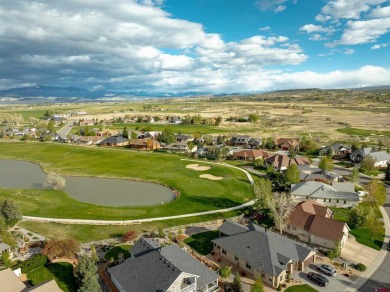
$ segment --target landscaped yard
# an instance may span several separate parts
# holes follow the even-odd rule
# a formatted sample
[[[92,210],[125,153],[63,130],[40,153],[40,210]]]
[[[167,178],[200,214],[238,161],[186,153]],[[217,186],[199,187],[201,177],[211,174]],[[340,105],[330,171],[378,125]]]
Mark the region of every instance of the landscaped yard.
[[[372,240],[372,234],[370,230],[359,228],[353,228],[350,226],[352,235],[355,236],[357,242],[377,250],[381,250],[384,238],[384,226],[383,228],[382,235],[376,236]],[[333,218],[337,220],[343,221],[350,225],[349,223],[351,210],[342,208],[330,208],[334,213]],[[375,211],[375,214],[379,217],[377,218],[382,218],[382,215],[378,207]]]
[[[64,291],[76,292],[76,284],[75,280],[73,276],[73,266],[69,263],[60,262],[62,263],[56,263],[45,266],[38,268],[27,274],[27,278],[32,285],[37,285],[45,281],[55,279],[60,288]]]
[[[121,252],[124,256],[124,259],[126,259],[130,257],[131,255],[129,251],[131,249],[132,245],[118,245],[120,246],[116,246],[107,251],[107,252],[104,256],[104,257],[106,260],[110,260],[112,257],[114,260],[118,260],[118,256]]]
[[[202,255],[206,255],[210,253],[213,249],[213,243],[210,241],[219,237],[219,233],[218,229],[214,231],[209,231],[196,234],[189,237],[184,240],[184,244],[185,243],[193,249]]]
[[[302,284],[304,285],[297,285],[289,287],[285,290],[283,291],[288,292],[315,292],[319,291],[306,284]]]
[[[0,198],[12,198],[18,203],[24,215],[61,218],[100,219],[112,220],[135,219],[192,213],[225,208],[239,205],[253,198],[252,189],[245,174],[238,170],[224,166],[205,164],[211,166],[210,170],[199,172],[185,167],[195,162],[185,161],[176,155],[156,153],[143,153],[126,150],[97,148],[88,148],[52,143],[0,143],[0,158],[7,158],[22,159],[39,163],[45,171],[69,175],[99,176],[151,181],[167,185],[179,191],[180,195],[177,199],[162,206],[134,207],[105,207],[79,202],[67,196],[64,192],[49,190],[14,190],[4,189],[0,190]],[[223,180],[214,181],[198,177],[203,173],[224,177]]]

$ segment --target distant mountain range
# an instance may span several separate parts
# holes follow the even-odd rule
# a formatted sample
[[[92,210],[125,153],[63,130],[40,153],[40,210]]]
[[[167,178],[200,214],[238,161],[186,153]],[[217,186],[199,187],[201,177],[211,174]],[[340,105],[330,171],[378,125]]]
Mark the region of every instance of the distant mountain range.
[[[178,93],[140,90],[120,91],[110,91],[104,90],[90,91],[85,89],[72,87],[65,87],[49,86],[35,85],[37,86],[32,86],[8,89],[0,91],[0,101],[5,102],[23,102],[27,103],[46,102],[70,102],[93,101],[112,101],[129,100],[151,98],[187,97],[196,96],[210,95],[210,93],[204,92],[182,92]]]
[[[0,91],[0,102],[5,103],[48,103],[71,102],[106,101],[114,101],[137,100],[149,98],[164,98],[185,97],[208,96],[227,96],[245,94],[264,93],[269,91],[258,92],[228,93],[213,94],[209,92],[174,92],[152,91],[142,90],[114,91],[102,90],[92,91],[80,88],[36,85],[37,86],[32,86],[8,89]],[[383,86],[374,86],[355,88],[353,90],[390,90],[390,85],[385,85]],[[295,90],[286,90],[292,92],[306,90],[304,89],[297,89]],[[314,89],[305,89],[309,91]]]

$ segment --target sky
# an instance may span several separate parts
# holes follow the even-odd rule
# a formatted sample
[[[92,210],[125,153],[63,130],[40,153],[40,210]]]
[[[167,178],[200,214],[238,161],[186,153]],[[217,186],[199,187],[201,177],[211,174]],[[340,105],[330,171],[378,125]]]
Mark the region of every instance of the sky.
[[[171,92],[204,92],[219,93],[254,92],[287,89],[312,88],[347,88],[390,84],[390,0],[152,0],[65,0],[61,1],[45,0],[0,0],[0,89],[37,85],[44,85],[85,88],[91,90],[141,90]]]

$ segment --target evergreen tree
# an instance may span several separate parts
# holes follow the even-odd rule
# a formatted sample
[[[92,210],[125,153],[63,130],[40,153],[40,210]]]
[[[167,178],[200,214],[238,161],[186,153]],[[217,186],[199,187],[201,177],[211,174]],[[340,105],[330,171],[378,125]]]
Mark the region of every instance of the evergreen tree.
[[[0,213],[6,222],[16,221],[20,220],[22,216],[19,208],[15,201],[9,199],[3,200],[5,201],[0,202]]]
[[[97,267],[93,259],[87,256],[88,255],[83,255],[79,261],[79,262],[76,268],[76,276],[79,287],[78,291],[83,292],[93,292],[100,291],[100,286],[98,282]]]
[[[243,291],[241,279],[240,275],[237,273],[235,276],[233,283],[233,290],[236,292],[241,292]]]
[[[264,286],[261,278],[257,278],[255,283],[251,288],[251,292],[263,292],[264,290]]]

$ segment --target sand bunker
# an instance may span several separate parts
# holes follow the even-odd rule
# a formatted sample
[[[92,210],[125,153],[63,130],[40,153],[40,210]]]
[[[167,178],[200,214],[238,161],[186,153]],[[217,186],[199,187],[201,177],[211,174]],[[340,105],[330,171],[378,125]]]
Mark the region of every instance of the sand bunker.
[[[185,167],[191,169],[198,171],[202,171],[209,170],[210,168],[210,166],[201,166],[198,164],[190,164]]]
[[[198,177],[205,178],[211,180],[222,180],[223,178],[223,177],[211,175],[212,174],[202,174]]]

